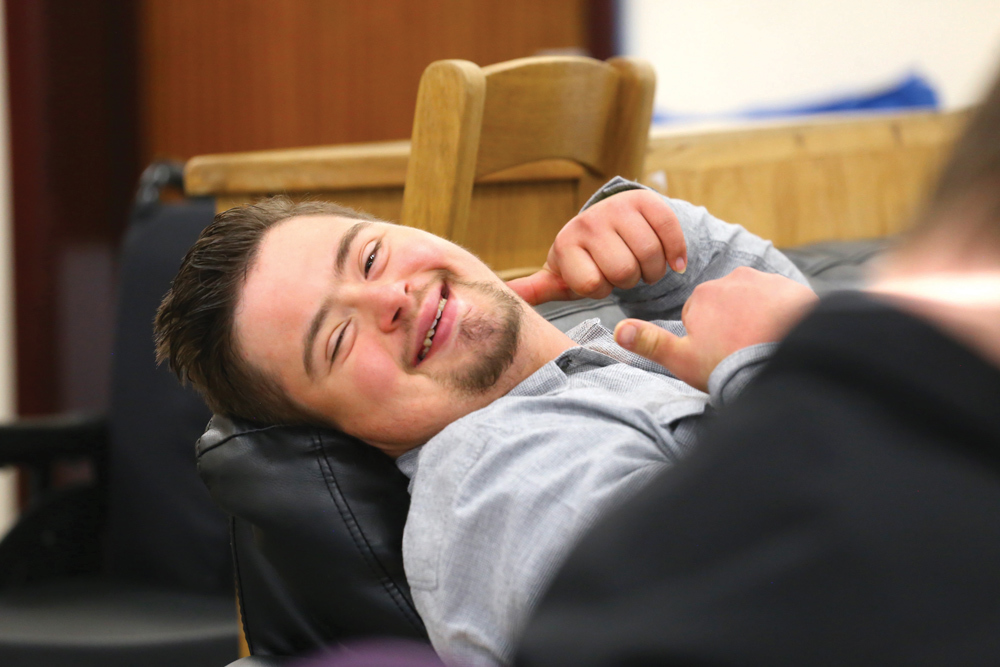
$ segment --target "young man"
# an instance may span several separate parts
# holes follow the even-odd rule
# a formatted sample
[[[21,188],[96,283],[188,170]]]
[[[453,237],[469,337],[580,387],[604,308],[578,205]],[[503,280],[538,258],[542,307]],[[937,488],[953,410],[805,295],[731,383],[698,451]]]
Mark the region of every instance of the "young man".
[[[1000,216],[1000,83],[998,79],[958,144],[932,199],[912,232],[888,257],[867,293],[837,295],[825,301],[789,335],[752,388],[707,429],[694,454],[602,521],[573,552],[528,627],[519,663],[527,665],[974,665],[1000,665]],[[767,289],[762,276],[734,275],[692,295],[684,320],[690,334],[682,341],[638,321],[621,323],[618,339],[695,382],[716,355],[712,350],[737,320],[742,328],[757,317],[754,306]]]
[[[411,477],[412,501],[404,538],[404,563],[415,602],[436,648],[446,659],[473,665],[509,662],[528,611],[571,545],[602,512],[627,497],[692,446],[695,425],[708,409],[733,397],[768,356],[774,334],[734,336],[724,357],[699,389],[683,383],[656,365],[618,348],[609,332],[593,320],[565,335],[536,314],[518,294],[533,302],[579,295],[604,297],[614,289],[626,313],[656,321],[678,334],[683,303],[698,284],[747,266],[778,274],[785,320],[815,298],[791,263],[766,242],[699,209],[616,178],[596,195],[587,209],[559,233],[543,271],[507,286],[469,252],[425,232],[377,221],[351,211],[318,204],[294,205],[280,199],[220,214],[188,254],[156,320],[160,355],[200,389],[215,411],[263,421],[310,421],[339,428],[397,457],[400,468]]]

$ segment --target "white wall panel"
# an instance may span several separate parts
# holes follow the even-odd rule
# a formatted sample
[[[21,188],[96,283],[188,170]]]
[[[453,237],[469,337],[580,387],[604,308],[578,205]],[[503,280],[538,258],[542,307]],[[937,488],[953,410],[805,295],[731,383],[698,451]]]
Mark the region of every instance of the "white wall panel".
[[[658,72],[657,108],[678,113],[722,113],[758,106],[801,102],[873,89],[900,80],[908,71],[920,71],[939,92],[945,109],[973,104],[1000,64],[1000,0],[660,0],[621,0],[621,37],[623,53],[650,58]]]

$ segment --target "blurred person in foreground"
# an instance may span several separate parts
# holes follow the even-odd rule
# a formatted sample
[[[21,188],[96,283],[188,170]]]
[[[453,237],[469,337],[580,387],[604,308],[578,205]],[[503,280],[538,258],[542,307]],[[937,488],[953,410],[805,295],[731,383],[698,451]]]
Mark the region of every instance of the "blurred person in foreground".
[[[530,622],[516,662],[522,665],[1000,665],[1000,83],[998,79],[961,137],[931,200],[904,241],[886,259],[868,291],[829,297],[790,333],[756,381],[708,427],[691,458],[664,474],[596,526],[573,551]],[[756,275],[698,287],[682,313],[688,335],[681,339],[631,319],[618,324],[617,342],[664,365],[687,382],[697,384],[717,355],[717,344],[768,318],[758,299],[769,287]]]

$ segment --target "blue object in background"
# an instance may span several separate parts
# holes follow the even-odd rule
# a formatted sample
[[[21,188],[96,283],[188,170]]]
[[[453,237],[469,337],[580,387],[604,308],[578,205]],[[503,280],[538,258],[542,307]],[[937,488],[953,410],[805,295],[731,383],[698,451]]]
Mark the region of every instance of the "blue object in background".
[[[684,121],[743,118],[751,118],[755,119],[851,111],[906,109],[920,109],[935,110],[939,108],[939,96],[931,84],[918,73],[911,73],[898,83],[884,89],[865,94],[836,97],[825,101],[796,105],[777,107],[764,107],[737,112],[712,114],[676,114],[664,111],[655,111],[653,122],[657,124]]]

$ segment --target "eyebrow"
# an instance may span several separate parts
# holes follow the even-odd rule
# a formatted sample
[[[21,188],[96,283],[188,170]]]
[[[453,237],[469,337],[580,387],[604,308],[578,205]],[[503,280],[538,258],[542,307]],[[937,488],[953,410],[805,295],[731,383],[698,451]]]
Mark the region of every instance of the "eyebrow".
[[[362,221],[352,225],[343,236],[340,241],[335,263],[335,273],[338,277],[342,274],[352,245],[354,240],[360,232],[373,224],[367,221]]]
[[[312,356],[316,337],[332,306],[332,298],[328,296],[323,302],[311,320],[309,327],[303,339],[303,364],[307,375],[311,380],[313,377]],[[354,223],[344,234],[340,240],[334,264],[334,275],[339,278],[343,272],[354,240],[360,232],[373,223],[366,221]]]

